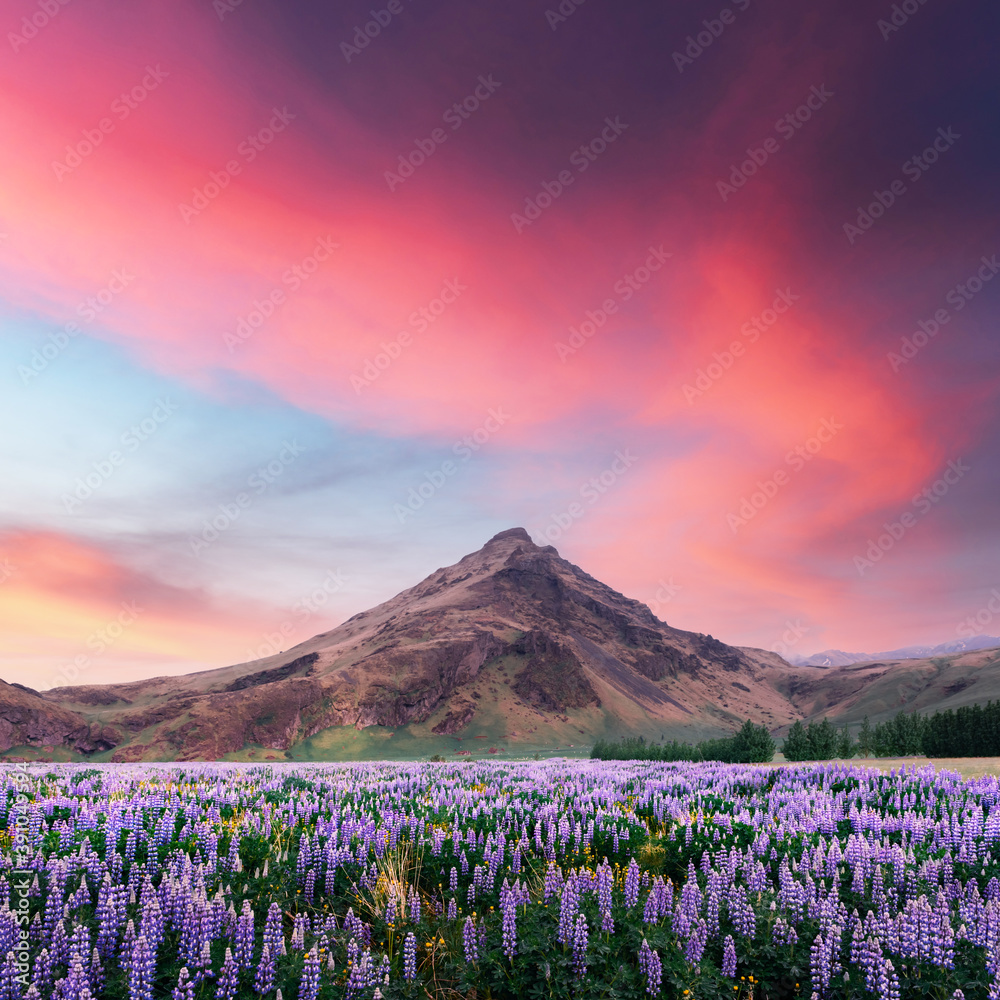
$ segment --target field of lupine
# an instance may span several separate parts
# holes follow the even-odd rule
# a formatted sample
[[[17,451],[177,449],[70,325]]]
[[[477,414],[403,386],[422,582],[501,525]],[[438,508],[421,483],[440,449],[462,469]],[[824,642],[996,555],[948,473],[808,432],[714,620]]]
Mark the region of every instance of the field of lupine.
[[[778,768],[688,763],[550,761],[540,763],[380,764],[243,767],[222,765],[66,767],[45,774],[3,769],[3,869],[0,891],[0,998],[112,998],[357,998],[756,997],[992,998],[1000,996],[1000,856],[1000,786],[994,777],[968,781],[928,768],[903,774],[830,764]]]

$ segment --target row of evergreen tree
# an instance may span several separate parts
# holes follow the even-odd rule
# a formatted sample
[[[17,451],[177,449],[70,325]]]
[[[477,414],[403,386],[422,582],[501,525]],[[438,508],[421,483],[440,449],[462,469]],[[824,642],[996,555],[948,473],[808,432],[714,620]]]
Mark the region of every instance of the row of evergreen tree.
[[[871,726],[867,715],[855,740],[846,727],[838,732],[827,719],[804,726],[801,722],[795,722],[785,739],[782,751],[788,761],[820,760],[858,756],[869,757],[889,757],[921,754],[932,757],[1000,756],[1000,702],[989,701],[985,706],[979,704],[936,712],[932,715],[899,712],[893,719]]]
[[[928,715],[899,712],[893,719],[871,726],[867,715],[856,738],[846,726],[839,730],[826,718],[806,725],[796,721],[785,738],[782,750],[785,759],[792,762],[859,757],[890,757],[922,754],[931,757],[1000,756],[1000,702],[990,701],[984,706],[978,704]],[[606,760],[715,761],[730,763],[768,762],[773,759],[776,747],[768,729],[749,720],[734,737],[687,743],[675,741],[661,744],[646,742],[642,736],[625,738],[619,741],[598,740],[594,746],[590,758]]]
[[[598,740],[592,749],[591,758],[605,760],[701,761],[716,761],[728,763],[747,763],[772,761],[777,746],[765,726],[753,724],[749,718],[737,734],[731,737],[700,741],[696,743],[684,743],[675,740],[665,744],[647,743],[642,736],[625,738],[619,741]]]

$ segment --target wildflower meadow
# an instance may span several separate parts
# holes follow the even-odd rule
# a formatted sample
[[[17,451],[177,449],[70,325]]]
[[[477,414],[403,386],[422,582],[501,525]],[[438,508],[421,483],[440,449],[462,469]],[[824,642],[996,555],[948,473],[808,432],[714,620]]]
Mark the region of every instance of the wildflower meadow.
[[[1000,998],[1000,814],[1000,784],[992,777],[969,781],[931,768],[894,772],[831,764],[766,767],[734,764],[555,760],[535,763],[106,766],[65,765],[48,771],[4,769],[0,895],[0,999],[141,1000],[388,998],[849,998]]]

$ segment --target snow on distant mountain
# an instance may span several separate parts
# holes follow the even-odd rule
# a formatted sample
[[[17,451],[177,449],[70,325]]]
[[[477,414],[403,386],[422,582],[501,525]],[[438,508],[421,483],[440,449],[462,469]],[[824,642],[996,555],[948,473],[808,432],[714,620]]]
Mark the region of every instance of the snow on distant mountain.
[[[805,657],[792,654],[785,657],[793,666],[837,667],[878,660],[913,659],[996,647],[1000,647],[1000,637],[984,635],[980,635],[969,639],[956,639],[933,646],[917,645],[874,653],[859,652],[855,653],[832,649],[827,650]]]

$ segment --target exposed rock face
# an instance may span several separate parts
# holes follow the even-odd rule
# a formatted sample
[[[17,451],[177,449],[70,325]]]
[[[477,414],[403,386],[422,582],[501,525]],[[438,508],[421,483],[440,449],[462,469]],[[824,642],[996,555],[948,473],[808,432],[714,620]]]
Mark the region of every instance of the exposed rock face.
[[[117,734],[114,728],[90,722],[80,714],[66,710],[43,699],[38,693],[19,685],[10,685],[0,681],[0,753],[14,746],[67,746],[83,753],[106,749],[115,745]]]
[[[0,690],[0,734],[8,747],[22,743],[63,744],[85,752],[115,746],[114,759],[215,759],[251,743],[282,750],[329,726],[397,726],[427,722],[437,734],[459,733],[492,703],[517,704],[524,715],[561,717],[570,711],[623,712],[669,725],[700,725],[722,731],[751,712],[776,726],[799,716],[786,696],[778,694],[765,675],[782,661],[773,654],[730,647],[709,636],[677,630],[657,619],[645,605],[621,595],[560,557],[553,546],[536,546],[523,528],[502,531],[480,549],[393,598],[284,653],[252,663],[184,676],[115,685],[57,689],[40,696],[5,685]],[[22,702],[34,706],[35,715],[23,715]]]
[[[582,663],[573,649],[560,643],[544,631],[533,630],[511,646],[513,652],[530,656],[513,684],[513,690],[529,704],[538,706],[544,710],[562,713],[568,708],[579,708],[591,704],[600,705],[600,700],[584,671]]]
[[[303,673],[317,661],[318,654],[310,653],[296,659],[282,666],[252,674],[243,675],[224,689],[228,692],[233,692],[282,680],[297,673]]]

